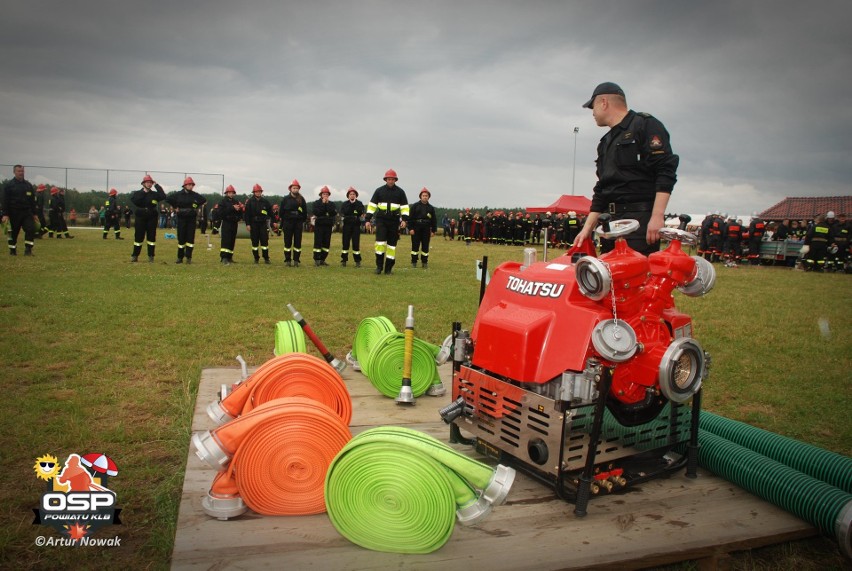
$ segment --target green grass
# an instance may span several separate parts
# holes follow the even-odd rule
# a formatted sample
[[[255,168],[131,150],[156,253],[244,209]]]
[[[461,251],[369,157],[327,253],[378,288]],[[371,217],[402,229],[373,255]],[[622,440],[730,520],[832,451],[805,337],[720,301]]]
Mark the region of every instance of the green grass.
[[[236,243],[236,266],[218,265],[218,240],[209,251],[205,237],[198,235],[194,265],[174,265],[176,242],[158,235],[157,263],[129,264],[132,235],[125,229],[125,241],[102,240],[100,230],[75,230],[75,240],[37,240],[34,258],[0,255],[0,319],[4,325],[0,345],[4,361],[0,381],[7,399],[7,411],[0,420],[0,504],[0,567],[32,568],[124,566],[129,569],[166,569],[172,548],[196,391],[202,367],[234,366],[239,353],[254,367],[272,357],[275,322],[289,318],[287,302],[298,308],[334,354],[341,357],[350,349],[355,330],[362,318],[383,315],[402,328],[408,304],[414,305],[418,337],[440,344],[455,320],[470,328],[477,310],[480,283],[474,277],[475,261],[487,255],[492,269],[504,260],[522,260],[522,248],[434,240],[429,271],[408,268],[409,238],[400,239],[398,266],[393,276],[374,276],[371,236],[363,239],[364,268],[338,267],[340,235],[334,234],[329,268],[316,269],[310,264],[312,236],[306,233],[302,268],[283,267],[281,238],[271,241],[272,265],[253,265],[246,239]],[[706,409],[848,455],[852,454],[852,424],[848,421],[852,343],[852,276],[818,275],[771,268],[719,268],[715,291],[697,300],[676,294],[678,307],[694,318],[697,337],[714,358],[703,401]],[[63,459],[70,453],[107,452],[119,465],[119,476],[110,481],[122,506],[121,549],[85,550],[37,548],[34,537],[56,533],[30,523],[42,489],[32,470],[35,457],[50,453]],[[806,570],[803,559],[842,563],[832,542],[819,540],[742,554],[734,559],[749,569],[795,566]],[[816,322],[821,316],[830,320],[831,339],[821,336]]]

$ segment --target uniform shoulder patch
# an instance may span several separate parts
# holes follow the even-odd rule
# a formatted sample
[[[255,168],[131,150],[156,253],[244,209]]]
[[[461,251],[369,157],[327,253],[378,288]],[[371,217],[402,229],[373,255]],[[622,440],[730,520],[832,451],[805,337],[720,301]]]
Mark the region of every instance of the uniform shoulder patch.
[[[662,141],[658,135],[653,135],[650,140],[649,143],[649,147],[652,149],[661,149],[663,145]]]

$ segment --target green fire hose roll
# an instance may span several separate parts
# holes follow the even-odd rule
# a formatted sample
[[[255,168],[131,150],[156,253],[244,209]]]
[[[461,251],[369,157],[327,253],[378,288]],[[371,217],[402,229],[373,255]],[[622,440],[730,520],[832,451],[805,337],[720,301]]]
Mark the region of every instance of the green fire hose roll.
[[[274,355],[277,356],[284,354],[295,353],[307,353],[304,332],[299,324],[295,321],[291,320],[277,322],[275,330],[275,340]]]
[[[418,432],[398,427],[378,427],[364,432],[352,439],[333,460],[326,475],[325,496],[328,515],[338,532],[357,545],[377,551],[401,553],[429,553],[442,547],[453,533],[457,509],[476,503],[477,497],[473,487],[479,485],[466,478],[487,484],[494,471],[488,466],[463,456],[437,440]]]
[[[405,337],[403,333],[395,332],[387,332],[372,344],[369,354],[357,353],[362,371],[383,395],[393,398],[399,394],[403,373],[405,346]],[[440,348],[415,338],[413,346],[411,380],[412,393],[416,397],[423,395],[431,386],[440,380],[435,361],[435,356]]]
[[[385,317],[380,316],[378,317],[366,318],[361,321],[357,328],[352,351],[352,357],[359,360],[366,359],[377,339],[386,333],[397,331],[391,321]]]
[[[852,493],[852,459],[790,438],[708,412],[702,411],[699,418],[701,430],[710,432],[763,455],[847,492]]]

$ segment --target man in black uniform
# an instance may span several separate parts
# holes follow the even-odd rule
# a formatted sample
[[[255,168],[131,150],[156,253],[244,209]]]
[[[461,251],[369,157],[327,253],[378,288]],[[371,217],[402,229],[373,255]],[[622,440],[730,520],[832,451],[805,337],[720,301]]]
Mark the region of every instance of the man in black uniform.
[[[109,192],[104,205],[105,209],[105,224],[103,230],[103,239],[107,240],[109,229],[113,228],[115,239],[122,240],[120,234],[121,230],[120,225],[122,210],[118,203],[117,194],[117,190],[113,187]]]
[[[437,218],[435,209],[429,202],[432,193],[425,186],[419,193],[420,200],[409,207],[409,216],[411,223],[409,227],[409,233],[411,237],[411,266],[417,268],[418,253],[424,269],[428,269],[430,239],[437,232]]]
[[[360,218],[365,212],[365,208],[362,202],[358,198],[359,194],[355,188],[350,186],[347,192],[347,200],[341,205],[342,227],[342,239],[341,266],[347,266],[349,250],[351,245],[355,267],[360,267],[362,258],[360,251]]]
[[[569,211],[567,216],[564,221],[564,239],[566,247],[570,249],[573,245],[580,230],[580,222],[575,211]]]
[[[51,197],[49,208],[50,232],[55,232],[58,239],[65,238],[70,239],[75,237],[69,234],[68,228],[65,219],[66,204],[64,194],[65,190],[53,186],[50,191]]]
[[[330,202],[330,190],[327,186],[323,186],[319,193],[320,198],[313,203],[312,208],[312,214],[315,218],[314,229],[314,234],[313,257],[315,266],[328,266],[326,259],[329,253],[332,232],[337,213],[334,203]]]
[[[367,207],[366,218],[368,222],[374,215],[376,219],[375,245],[376,265],[376,274],[391,274],[395,259],[396,245],[399,238],[399,230],[406,228],[409,212],[409,207],[404,190],[396,185],[398,178],[396,172],[390,168],[383,176],[386,184],[376,189]]]
[[[300,261],[303,227],[307,217],[307,207],[305,199],[300,193],[300,183],[294,179],[289,186],[289,194],[282,199],[279,210],[284,237],[284,249],[285,265],[289,267],[293,265],[299,267]]]
[[[826,264],[826,257],[828,253],[828,247],[831,242],[831,226],[827,220],[827,216],[819,215],[815,220],[815,224],[808,230],[804,240],[804,243],[807,248],[802,261],[804,270],[809,271],[824,272]],[[829,212],[833,216],[833,212]]]
[[[146,174],[141,181],[142,188],[132,193],[129,201],[135,206],[134,239],[131,262],[137,262],[141,252],[143,239],[147,240],[147,252],[149,264],[154,262],[158,218],[158,203],[166,199],[166,195],[162,187],[154,181],[150,175]]]
[[[177,211],[177,233],[178,247],[176,264],[182,264],[186,257],[186,264],[191,264],[194,247],[194,239],[196,228],[196,221],[198,209],[206,204],[206,199],[194,191],[195,183],[191,177],[185,177],[181,190],[170,194],[165,200]]]
[[[31,183],[24,179],[25,170],[22,165],[15,165],[13,169],[14,177],[5,184],[3,190],[3,202],[1,208],[3,224],[10,222],[11,226],[11,231],[8,238],[9,255],[17,255],[17,239],[22,227],[24,231],[25,256],[31,256],[34,245],[35,233],[35,224],[38,219],[36,203],[35,190]]]
[[[844,213],[837,214],[837,220],[832,226],[832,231],[831,235],[833,242],[832,250],[835,245],[837,251],[832,255],[833,269],[837,272],[843,272],[848,271],[849,248],[850,244],[849,240],[850,230],[849,224]]]
[[[672,152],[668,133],[661,122],[647,113],[639,113],[628,109],[624,92],[617,84],[607,82],[596,86],[591,98],[582,106],[591,109],[597,125],[609,127],[610,131],[602,138],[598,146],[597,171],[598,181],[594,188],[591,211],[576,241],[578,247],[591,236],[601,213],[609,212],[614,220],[637,219],[640,225],[636,231],[625,237],[631,248],[646,255],[659,250],[659,231],[664,225],[664,214],[675,183],[679,157]],[[601,252],[609,252],[614,246],[614,240],[601,239]]]
[[[723,246],[723,250],[724,265],[727,267],[737,267],[742,255],[742,248],[741,248],[743,229],[741,223],[740,225],[732,215],[728,220],[725,227],[725,240]]]
[[[47,223],[44,215],[45,201],[45,194],[46,186],[43,184],[39,184],[36,189],[36,212],[40,228],[36,232],[36,236],[40,237],[48,232]]]
[[[231,184],[225,190],[225,196],[212,212],[220,223],[221,240],[220,249],[220,260],[223,265],[229,265],[233,263],[234,248],[238,226],[238,222],[242,219],[242,204],[235,199],[236,193],[235,189]]]
[[[762,240],[766,230],[766,223],[759,217],[757,212],[754,212],[748,228],[748,259],[750,265],[758,265],[760,261],[760,251]]]
[[[268,245],[269,233],[268,226],[272,211],[271,203],[262,196],[263,190],[260,184],[254,184],[252,191],[252,196],[246,201],[244,218],[246,226],[249,231],[252,245],[252,252],[254,259],[254,263],[258,264],[262,253],[265,264],[270,264]]]

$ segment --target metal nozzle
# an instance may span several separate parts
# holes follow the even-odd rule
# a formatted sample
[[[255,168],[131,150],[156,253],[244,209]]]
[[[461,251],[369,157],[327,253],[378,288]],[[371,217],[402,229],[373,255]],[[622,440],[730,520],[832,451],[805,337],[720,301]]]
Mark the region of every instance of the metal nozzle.
[[[236,360],[240,363],[241,369],[241,380],[247,379],[248,375],[247,363],[241,355],[237,355]]]
[[[342,373],[345,369],[347,365],[345,361],[342,361],[336,358],[334,358],[330,363],[333,367],[338,373]]]
[[[395,400],[399,404],[415,404],[415,400],[414,397],[409,380],[407,385],[405,384],[405,380],[403,380],[403,384],[398,395]]]

